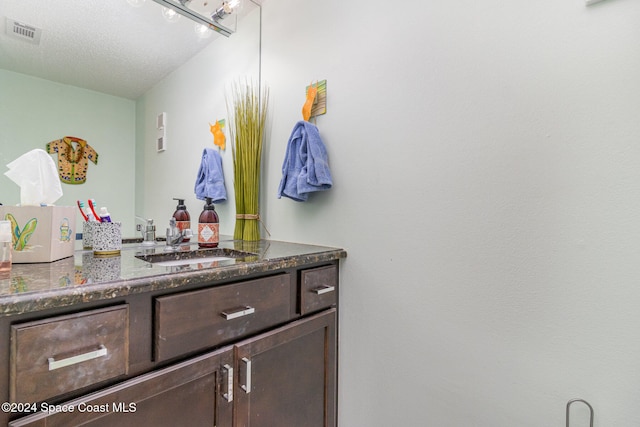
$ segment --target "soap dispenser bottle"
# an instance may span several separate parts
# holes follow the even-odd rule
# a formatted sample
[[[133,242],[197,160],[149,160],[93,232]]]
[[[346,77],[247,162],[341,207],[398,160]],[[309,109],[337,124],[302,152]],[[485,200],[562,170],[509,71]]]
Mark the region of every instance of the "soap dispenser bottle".
[[[0,276],[5,276],[11,271],[12,261],[12,238],[11,221],[0,221]]]
[[[198,224],[198,245],[202,248],[213,248],[218,246],[219,240],[219,218],[211,198],[207,197],[206,199],[206,203],[202,212],[199,217]]]
[[[176,224],[181,233],[185,230],[191,228],[190,217],[188,212],[184,203],[184,199],[175,198],[172,200],[177,200],[178,204],[176,210],[173,214],[173,216],[176,220]],[[191,239],[188,237],[184,237],[182,242],[187,242]]]

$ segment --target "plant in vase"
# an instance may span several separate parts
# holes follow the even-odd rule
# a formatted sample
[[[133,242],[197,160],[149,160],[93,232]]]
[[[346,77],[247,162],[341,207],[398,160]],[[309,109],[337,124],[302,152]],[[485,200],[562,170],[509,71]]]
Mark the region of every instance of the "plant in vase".
[[[260,232],[259,223],[260,219],[258,202],[259,198],[261,164],[268,99],[268,88],[261,89],[254,84],[246,81],[233,84],[231,92],[231,96],[227,98],[227,107],[230,118],[230,134],[232,142],[232,149],[234,169],[234,183],[236,214],[236,220],[233,239],[251,241],[260,240]]]

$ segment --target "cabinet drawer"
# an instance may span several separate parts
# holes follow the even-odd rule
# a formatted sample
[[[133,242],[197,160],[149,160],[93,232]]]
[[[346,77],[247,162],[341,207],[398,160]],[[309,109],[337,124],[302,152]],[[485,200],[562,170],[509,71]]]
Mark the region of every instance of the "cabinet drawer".
[[[338,278],[338,273],[337,266],[333,266],[320,267],[301,271],[300,290],[299,296],[300,300],[300,310],[302,315],[319,310],[324,309],[336,304],[337,300]]]
[[[129,337],[128,306],[121,306],[95,310],[15,325],[11,326],[10,399],[14,402],[38,402],[125,374],[128,369],[128,345]]]
[[[290,318],[291,308],[291,282],[289,273],[280,275],[212,288],[157,298],[155,304],[155,324],[154,328],[155,350],[155,360],[161,361],[173,358],[191,352],[208,348],[267,328],[286,321]]]

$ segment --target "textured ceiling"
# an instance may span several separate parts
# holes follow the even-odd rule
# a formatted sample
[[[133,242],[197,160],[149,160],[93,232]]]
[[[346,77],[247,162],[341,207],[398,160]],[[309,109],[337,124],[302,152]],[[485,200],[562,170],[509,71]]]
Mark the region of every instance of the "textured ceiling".
[[[162,15],[162,7],[151,0],[147,0],[139,7],[133,7],[125,0],[0,0],[0,68],[130,99],[135,99],[214,40],[225,37],[211,31],[211,36],[203,40],[194,31],[194,22],[182,17],[176,22],[167,22]],[[41,42],[37,45],[6,35],[6,17],[42,30]]]

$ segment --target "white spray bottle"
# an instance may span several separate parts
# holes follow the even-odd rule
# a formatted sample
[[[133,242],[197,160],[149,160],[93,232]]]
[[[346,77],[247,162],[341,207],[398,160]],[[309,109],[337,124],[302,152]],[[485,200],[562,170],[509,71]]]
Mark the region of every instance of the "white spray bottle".
[[[0,273],[5,273],[11,271],[12,259],[12,240],[11,221],[0,221]]]

